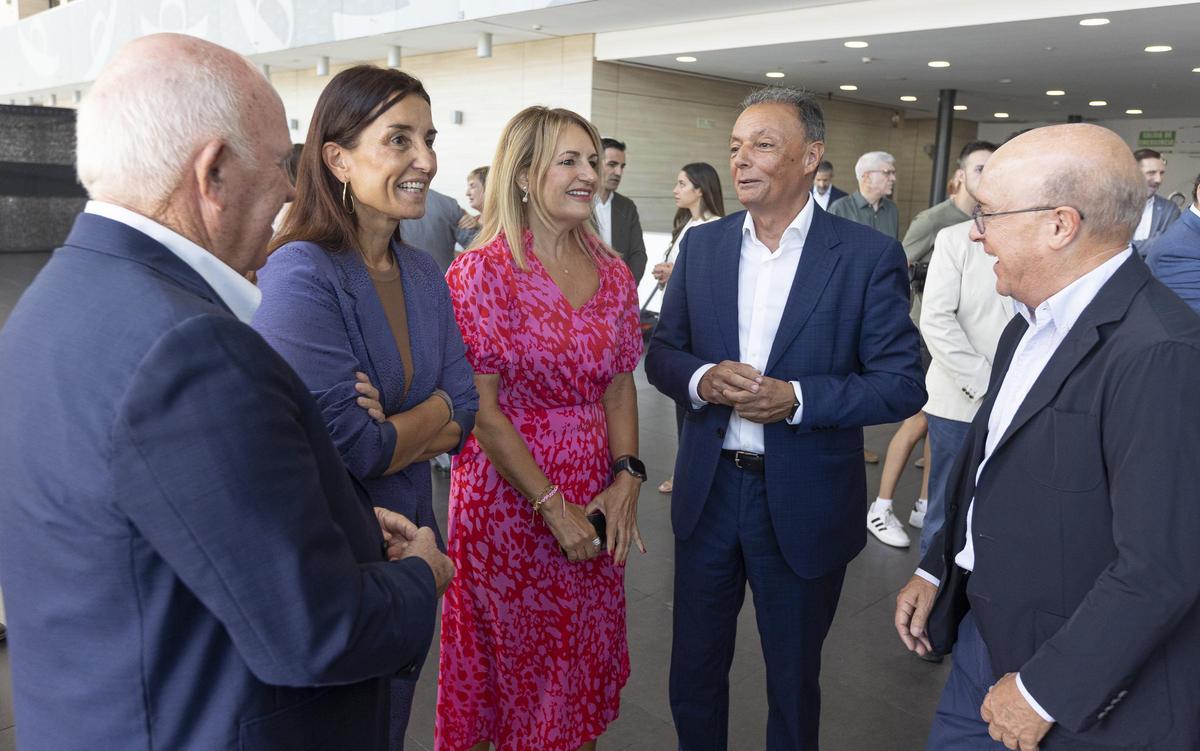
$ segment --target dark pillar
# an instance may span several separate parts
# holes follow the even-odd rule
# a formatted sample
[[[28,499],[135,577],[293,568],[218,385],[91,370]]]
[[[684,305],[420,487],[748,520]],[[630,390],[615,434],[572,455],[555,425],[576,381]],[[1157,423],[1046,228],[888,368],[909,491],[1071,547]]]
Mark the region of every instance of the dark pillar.
[[[955,102],[956,90],[952,89],[942,89],[939,93],[938,115],[934,153],[934,165],[930,196],[930,206],[946,200],[946,186],[950,161],[950,154],[953,119],[953,106]]]

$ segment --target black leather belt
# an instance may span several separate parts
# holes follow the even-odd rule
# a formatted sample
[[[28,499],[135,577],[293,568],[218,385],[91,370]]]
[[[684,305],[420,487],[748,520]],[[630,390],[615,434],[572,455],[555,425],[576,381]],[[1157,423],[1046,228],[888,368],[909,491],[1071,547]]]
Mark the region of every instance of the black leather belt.
[[[761,454],[743,451],[728,450],[722,449],[721,454],[722,458],[729,460],[738,468],[742,470],[759,474],[763,474],[765,470],[765,456]]]

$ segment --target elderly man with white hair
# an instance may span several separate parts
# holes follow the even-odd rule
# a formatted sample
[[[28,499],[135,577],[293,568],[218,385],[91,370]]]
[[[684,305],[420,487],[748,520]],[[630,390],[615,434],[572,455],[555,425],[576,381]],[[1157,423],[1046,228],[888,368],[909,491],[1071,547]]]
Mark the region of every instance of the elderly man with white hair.
[[[416,672],[431,644],[437,598],[454,572],[429,530],[362,502],[305,384],[247,323],[259,301],[258,290],[243,277],[264,264],[272,219],[292,194],[285,167],[291,150],[281,100],[251,64],[228,50],[190,37],[166,34],[140,38],[119,51],[100,76],[78,112],[78,173],[91,198],[67,239],[18,303],[0,337],[0,566],[9,617],[17,744],[30,749],[376,749],[387,739],[387,677]]]
[[[855,164],[855,171],[859,185],[859,190],[832,203],[829,208],[830,213],[871,227],[894,239],[899,239],[899,219],[897,206],[890,198],[894,190],[896,179],[895,158],[887,152],[873,151],[862,155]]]

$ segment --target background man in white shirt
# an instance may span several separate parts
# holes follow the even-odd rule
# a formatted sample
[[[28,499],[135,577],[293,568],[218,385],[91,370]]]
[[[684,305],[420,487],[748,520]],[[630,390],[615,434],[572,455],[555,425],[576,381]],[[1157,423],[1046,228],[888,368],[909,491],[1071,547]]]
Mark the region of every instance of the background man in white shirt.
[[[1180,215],[1180,210],[1172,201],[1157,194],[1166,173],[1166,162],[1160,153],[1152,149],[1144,148],[1135,152],[1134,157],[1145,180],[1147,195],[1139,223],[1135,229],[1132,240],[1133,248],[1144,258],[1158,236],[1162,234]]]
[[[626,164],[626,144],[608,137],[602,139],[604,155],[601,165],[601,178],[594,205],[594,213],[601,238],[618,253],[629,267],[636,282],[640,282],[648,262],[638,209],[632,200],[616,192],[621,182]]]
[[[895,625],[905,645],[919,653],[954,651],[954,666],[933,723],[928,748],[937,751],[994,749],[996,740],[1011,749],[1149,748],[1178,751],[1194,749],[1200,726],[1200,503],[1200,462],[1174,462],[1174,448],[1200,446],[1200,395],[1193,383],[1200,366],[1200,318],[1155,279],[1128,246],[1144,202],[1144,182],[1124,141],[1110,131],[1087,123],[1035,128],[1000,147],[984,169],[971,237],[996,259],[997,292],[1011,296],[1018,312],[1001,337],[988,390],[951,477],[945,526],[897,600]]]

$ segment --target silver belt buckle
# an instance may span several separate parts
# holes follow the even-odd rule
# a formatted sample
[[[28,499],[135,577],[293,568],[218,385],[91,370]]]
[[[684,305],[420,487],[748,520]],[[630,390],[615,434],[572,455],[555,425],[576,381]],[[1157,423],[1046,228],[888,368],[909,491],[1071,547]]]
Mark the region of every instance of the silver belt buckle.
[[[735,452],[734,462],[736,467],[739,469],[745,469],[747,468],[742,466],[742,456],[749,453],[740,450]]]

